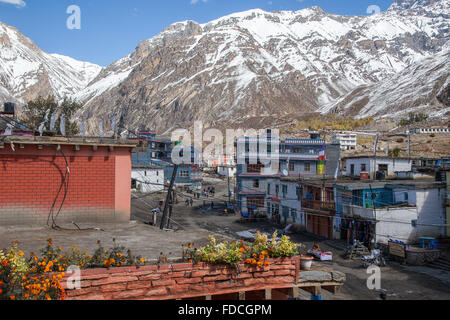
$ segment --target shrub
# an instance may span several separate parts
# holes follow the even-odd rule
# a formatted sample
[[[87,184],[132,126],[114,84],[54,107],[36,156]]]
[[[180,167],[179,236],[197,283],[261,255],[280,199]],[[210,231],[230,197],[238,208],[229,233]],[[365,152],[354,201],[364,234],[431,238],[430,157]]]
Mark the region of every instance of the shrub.
[[[0,249],[0,300],[8,299],[15,300],[45,300],[64,299],[64,291],[61,286],[60,281],[64,276],[65,272],[71,266],[76,266],[82,269],[105,267],[136,266],[145,264],[148,260],[138,256],[136,257],[131,254],[131,251],[117,245],[113,238],[114,246],[108,250],[102,247],[101,242],[98,240],[98,247],[93,255],[88,255],[87,250],[83,252],[74,246],[67,252],[63,252],[62,247],[55,248],[52,239],[48,239],[46,247],[40,250],[40,257],[31,252],[29,259],[25,258],[23,252],[17,248],[17,242],[14,242],[10,250],[6,254]]]
[[[243,241],[233,242],[224,242],[217,244],[214,237],[210,235],[210,244],[201,248],[192,250],[189,244],[186,253],[183,250],[183,256],[189,257],[191,262],[197,263],[202,262],[217,264],[226,264],[235,265],[241,262],[261,267],[269,265],[268,258],[293,257],[299,253],[297,245],[290,241],[289,237],[283,235],[278,241],[276,231],[269,242],[267,235],[262,235],[259,231],[255,235],[255,242],[251,245],[246,245]]]

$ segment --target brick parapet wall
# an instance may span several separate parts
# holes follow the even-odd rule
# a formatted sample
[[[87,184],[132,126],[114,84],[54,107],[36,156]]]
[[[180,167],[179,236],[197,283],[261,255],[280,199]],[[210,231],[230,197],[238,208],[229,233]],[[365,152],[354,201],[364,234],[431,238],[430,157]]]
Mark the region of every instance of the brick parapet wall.
[[[81,271],[81,289],[66,290],[66,299],[71,300],[169,300],[229,294],[244,291],[254,291],[272,288],[290,288],[298,282],[299,268],[299,257],[280,259],[270,259],[270,266],[262,267],[255,267],[241,263],[236,267],[224,265],[212,265],[203,263],[196,265],[189,263],[157,266],[129,267],[85,270]],[[63,286],[67,288],[67,276],[63,281]]]
[[[45,225],[52,206],[65,175],[66,169],[66,163],[62,154],[53,147],[45,146],[40,149],[35,145],[15,146],[14,152],[9,145],[5,145],[0,151],[0,224],[5,225],[31,224],[36,225]],[[131,181],[116,181],[116,160],[117,156],[129,157],[131,171],[131,156],[129,148],[118,148],[111,152],[107,147],[100,147],[94,151],[90,146],[81,146],[78,151],[72,146],[61,146],[70,169],[69,182],[69,189],[61,213],[58,218],[58,222],[110,222],[127,220],[117,213],[116,202],[118,183],[127,186]],[[55,204],[55,214],[63,200],[64,187]]]

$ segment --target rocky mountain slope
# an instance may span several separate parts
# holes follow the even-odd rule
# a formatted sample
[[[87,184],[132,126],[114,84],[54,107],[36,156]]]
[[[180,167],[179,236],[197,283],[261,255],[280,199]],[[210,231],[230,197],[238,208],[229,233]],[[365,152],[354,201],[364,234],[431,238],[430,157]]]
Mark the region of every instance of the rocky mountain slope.
[[[178,127],[189,128],[197,119],[213,127],[265,127],[292,120],[316,112],[336,112],[351,116],[399,117],[410,110],[420,109],[439,117],[448,112],[448,56],[445,52],[450,38],[450,2],[446,0],[398,0],[385,12],[369,16],[342,16],[328,13],[317,7],[296,11],[268,12],[258,9],[232,14],[204,24],[188,21],[173,24],[158,35],[139,44],[134,52],[104,68],[56,55],[46,54],[13,28],[0,23],[0,96],[27,99],[50,92],[60,97],[68,94],[85,103],[85,107],[76,117],[88,119],[86,126],[91,135],[98,133],[98,119],[124,115],[126,127],[133,130],[143,125],[163,133]],[[103,125],[108,129],[108,121]]]
[[[71,58],[59,55],[47,54],[34,44],[33,41],[23,35],[15,28],[0,22],[0,99],[21,102],[34,98],[40,95],[45,96],[53,94],[58,98],[75,94],[87,86],[92,79],[100,72],[101,67],[91,63],[77,61]]]
[[[87,102],[83,117],[98,117],[109,113],[124,114],[128,127],[135,128],[143,124],[162,132],[178,127],[190,127],[196,119],[213,126],[231,126],[266,125],[275,119],[295,117],[320,110],[337,110],[329,105],[342,103],[342,98],[363,87],[367,93],[370,87],[393,81],[402,80],[400,73],[418,63],[428,64],[426,59],[439,53],[450,38],[449,21],[449,1],[408,0],[392,5],[388,11],[370,16],[341,16],[327,13],[318,7],[297,11],[267,12],[258,9],[230,15],[204,24],[188,21],[174,24],[152,39],[140,43],[135,52],[105,68],[89,86],[75,96]],[[362,115],[382,114],[383,110],[370,111],[371,103],[350,114],[355,116]],[[440,85],[449,76],[444,70],[439,78]],[[93,118],[89,127],[95,131],[96,123]],[[435,75],[430,78],[430,86],[434,88]],[[421,97],[425,106],[431,99]],[[405,101],[396,112],[409,105]]]
[[[450,46],[446,46],[440,53],[423,59],[409,66],[399,73],[378,83],[358,87],[336,101],[326,105],[318,110],[324,114],[333,113],[354,117],[397,118],[406,117],[409,112],[424,113],[432,117],[443,117],[450,114]]]

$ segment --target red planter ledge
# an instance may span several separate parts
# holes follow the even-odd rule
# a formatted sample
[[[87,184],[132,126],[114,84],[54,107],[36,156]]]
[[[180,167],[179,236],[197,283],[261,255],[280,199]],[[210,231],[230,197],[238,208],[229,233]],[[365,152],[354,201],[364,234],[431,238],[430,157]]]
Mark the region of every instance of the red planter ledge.
[[[189,263],[156,266],[128,267],[105,269],[81,270],[81,289],[67,290],[67,280],[70,275],[63,279],[62,284],[66,291],[65,299],[70,300],[170,300],[222,295],[246,291],[258,291],[268,289],[292,288],[298,282],[300,269],[299,257],[269,259],[270,265],[265,267],[256,267],[241,263],[237,267],[226,265],[215,265],[203,263],[196,265]]]

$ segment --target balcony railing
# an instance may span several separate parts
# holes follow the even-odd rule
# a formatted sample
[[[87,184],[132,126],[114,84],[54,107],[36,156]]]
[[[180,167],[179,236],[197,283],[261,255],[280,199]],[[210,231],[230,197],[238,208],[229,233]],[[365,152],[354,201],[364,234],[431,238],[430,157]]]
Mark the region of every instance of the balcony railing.
[[[325,211],[329,210],[330,211],[335,210],[335,202],[333,201],[323,201],[317,200],[303,199],[302,202],[302,208],[309,209],[311,209],[321,211]]]

